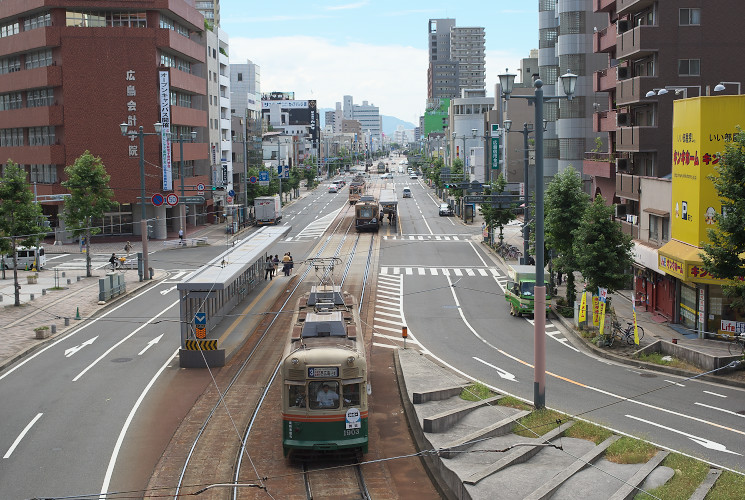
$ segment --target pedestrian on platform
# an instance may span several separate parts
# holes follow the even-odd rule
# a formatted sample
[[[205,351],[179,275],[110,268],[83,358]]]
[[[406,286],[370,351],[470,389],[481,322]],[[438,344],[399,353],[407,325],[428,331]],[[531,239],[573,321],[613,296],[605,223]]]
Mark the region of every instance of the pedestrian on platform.
[[[274,264],[271,256],[267,256],[265,264],[265,279],[266,281],[267,277],[271,280],[273,277]]]

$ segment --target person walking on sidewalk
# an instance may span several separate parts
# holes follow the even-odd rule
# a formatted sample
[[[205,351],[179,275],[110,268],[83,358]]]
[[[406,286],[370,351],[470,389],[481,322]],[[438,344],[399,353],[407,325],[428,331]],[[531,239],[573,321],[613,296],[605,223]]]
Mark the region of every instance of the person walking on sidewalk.
[[[273,278],[274,264],[271,256],[266,257],[265,268],[265,279],[266,281],[268,275],[270,280]]]
[[[288,275],[292,273],[292,269],[294,268],[294,262],[290,252],[287,252],[287,254],[289,258],[289,270]]]
[[[132,247],[130,241],[127,241],[124,247],[124,249],[126,253],[126,256],[128,259],[132,249]]]
[[[288,253],[285,253],[282,259],[283,267],[283,273],[285,276],[289,276],[290,266],[290,258]]]
[[[184,244],[184,233],[183,229],[179,229],[178,236],[179,234],[180,244],[182,247]]]
[[[276,273],[279,267],[280,260],[277,253],[274,257],[273,259],[274,267],[273,273]]]

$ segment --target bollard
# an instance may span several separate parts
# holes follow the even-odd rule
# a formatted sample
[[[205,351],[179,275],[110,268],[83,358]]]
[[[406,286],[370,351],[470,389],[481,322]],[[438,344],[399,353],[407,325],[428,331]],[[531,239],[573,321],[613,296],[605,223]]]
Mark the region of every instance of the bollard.
[[[79,282],[81,280],[81,276],[77,276],[77,280],[75,280]]]
[[[70,318],[68,317],[64,317],[64,326],[69,326],[70,324]]]
[[[47,290],[46,289],[42,289],[42,294],[43,296],[46,295]]]
[[[52,324],[51,327],[51,334],[56,334],[56,324]]]
[[[66,272],[64,271],[61,272],[61,277],[65,278],[64,277],[66,276]]]
[[[34,294],[30,294],[30,301],[33,301],[34,299]]]
[[[67,278],[67,285],[70,285],[71,283],[71,279],[69,278]]]

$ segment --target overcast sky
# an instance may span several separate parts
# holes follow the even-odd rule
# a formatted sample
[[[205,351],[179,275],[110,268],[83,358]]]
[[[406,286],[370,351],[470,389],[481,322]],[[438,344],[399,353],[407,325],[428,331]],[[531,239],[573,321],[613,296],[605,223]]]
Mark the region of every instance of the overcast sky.
[[[319,108],[332,108],[346,95],[352,95],[356,105],[366,101],[379,107],[381,114],[394,116],[415,124],[424,111],[427,94],[427,35],[429,19],[454,18],[458,27],[479,26],[486,30],[486,77],[487,95],[493,95],[494,85],[506,67],[517,74],[519,60],[528,56],[530,49],[538,47],[538,15],[536,2],[500,0],[477,0],[466,2],[431,0],[327,0],[286,0],[279,2],[247,2],[243,0],[221,0],[221,26],[230,36],[230,63],[245,63],[248,59],[261,66],[261,91],[294,91],[296,99],[317,99]]]

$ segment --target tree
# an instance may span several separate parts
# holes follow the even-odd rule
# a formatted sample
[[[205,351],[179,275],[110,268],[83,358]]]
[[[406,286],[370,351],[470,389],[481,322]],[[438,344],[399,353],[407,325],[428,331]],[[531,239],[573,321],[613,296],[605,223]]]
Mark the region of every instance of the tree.
[[[499,239],[501,245],[503,241],[503,229],[505,225],[514,219],[514,206],[505,207],[488,204],[481,204],[479,208],[480,212],[484,218],[485,222],[491,234],[493,226],[499,227]],[[507,183],[501,172],[489,188],[484,193],[488,195],[493,193],[500,194],[504,192]]]
[[[107,173],[100,157],[95,157],[87,150],[75,160],[74,164],[65,168],[67,180],[62,182],[62,186],[70,191],[71,196],[66,198],[62,214],[67,228],[77,237],[85,237],[86,253],[86,276],[92,277],[90,245],[92,235],[100,233],[101,229],[97,227],[92,227],[92,220],[102,219],[107,212],[117,205],[113,200],[113,192],[109,186],[110,177]]]
[[[4,255],[8,253],[12,254],[15,297],[14,306],[20,306],[20,288],[18,282],[16,249],[18,245],[30,247],[37,246],[44,235],[43,229],[40,224],[43,217],[41,207],[35,202],[34,195],[29,186],[25,169],[8,159],[0,181],[0,252]]]
[[[574,258],[578,269],[587,281],[590,290],[596,293],[598,287],[608,288],[609,294],[625,287],[628,282],[628,276],[626,272],[632,264],[631,247],[632,243],[631,237],[623,233],[619,224],[613,221],[613,206],[607,206],[602,196],[598,195],[592,203],[587,206],[579,226],[573,233],[573,248]]]
[[[544,231],[546,248],[552,249],[557,256],[554,261],[558,271],[566,274],[567,283],[566,292],[566,299],[569,306],[573,308],[576,292],[573,273],[576,268],[576,262],[573,243],[574,239],[574,233],[578,227],[583,215],[590,203],[589,197],[582,189],[582,182],[580,174],[570,165],[562,172],[556,175],[547,187],[545,197],[545,206]]]
[[[742,278],[745,274],[745,215],[745,132],[739,130],[731,143],[726,144],[720,163],[714,166],[715,175],[709,176],[719,196],[722,207],[721,213],[717,213],[714,218],[716,224],[707,231],[710,242],[702,245],[705,252],[702,256],[704,268],[715,277],[729,280],[723,287],[723,294],[732,299],[731,308],[741,311],[745,308],[745,283]]]

